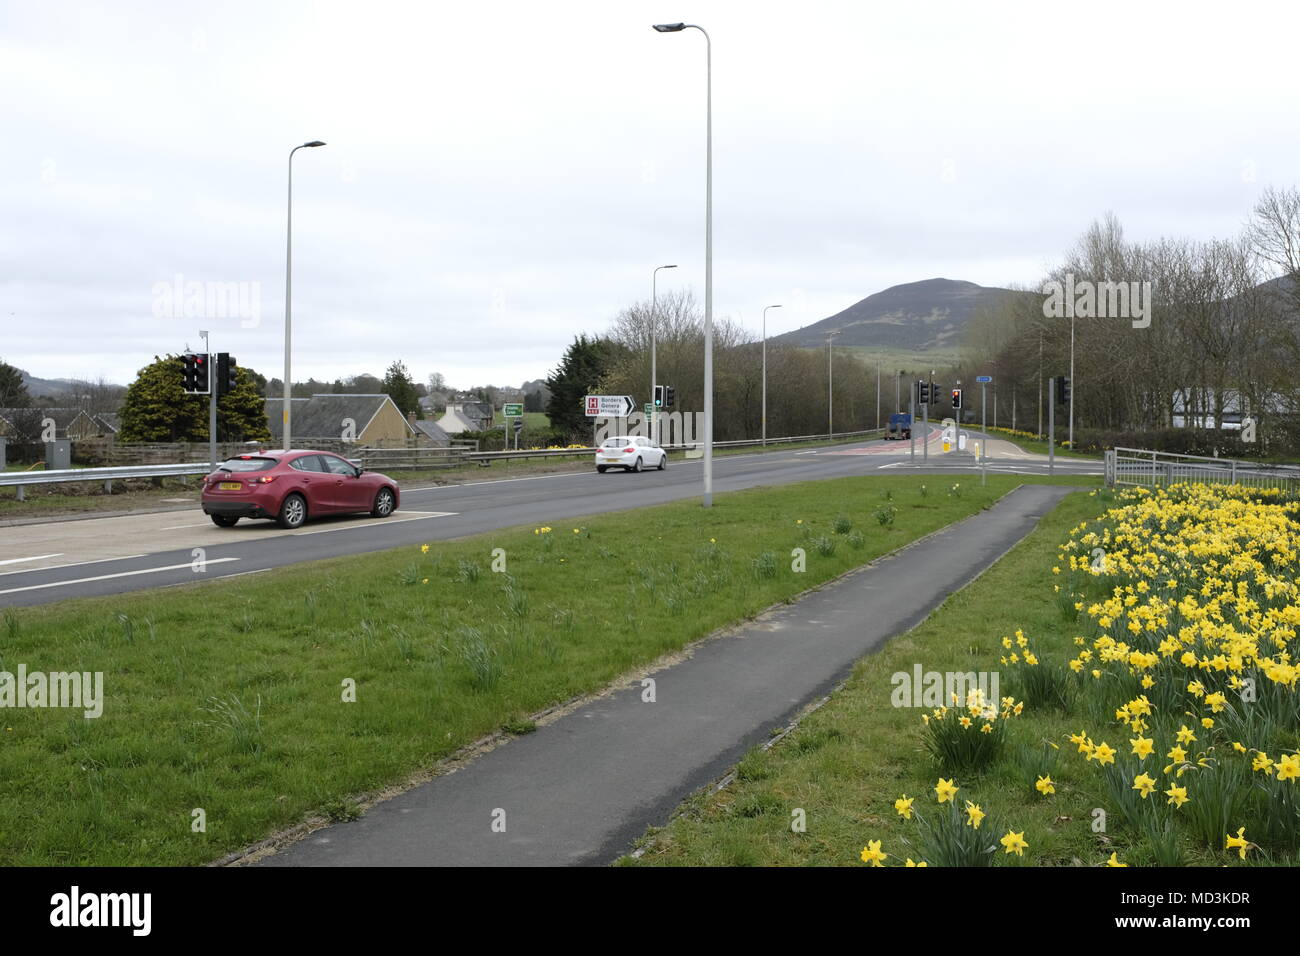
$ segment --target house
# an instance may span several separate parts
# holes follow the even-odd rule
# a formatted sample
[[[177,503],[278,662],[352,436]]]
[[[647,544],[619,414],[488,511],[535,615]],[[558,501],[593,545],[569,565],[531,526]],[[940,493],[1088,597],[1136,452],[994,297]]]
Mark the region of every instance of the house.
[[[491,403],[466,401],[448,404],[446,413],[438,420],[437,424],[448,436],[468,431],[482,431],[492,426],[494,412]]]
[[[18,408],[0,408],[0,433],[8,437],[14,437],[20,420],[29,419],[35,414],[42,421],[37,427],[38,432],[46,427],[46,419],[54,423],[54,439],[79,439],[91,437],[101,433],[101,426],[88,414],[80,408],[57,407],[53,408],[22,409]],[[38,435],[36,441],[47,440],[42,436]]]
[[[291,434],[293,443],[300,448],[314,439],[353,441],[366,446],[382,442],[403,441],[414,437],[415,432],[390,397],[383,394],[314,394],[308,399],[291,399]],[[265,402],[269,429],[275,441],[283,438],[283,399],[269,397]]]
[[[429,420],[417,420],[413,411],[408,416],[408,423],[415,433],[418,440],[422,443],[427,443],[439,447],[448,447],[451,443],[451,437],[436,423]]]
[[[116,436],[120,430],[121,425],[120,420],[120,414],[116,413],[100,413],[91,416],[99,427],[99,434],[103,436]]]

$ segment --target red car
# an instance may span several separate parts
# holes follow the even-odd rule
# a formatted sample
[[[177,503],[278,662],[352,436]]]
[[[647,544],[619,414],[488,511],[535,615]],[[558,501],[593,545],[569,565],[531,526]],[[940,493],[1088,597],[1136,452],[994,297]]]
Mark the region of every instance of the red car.
[[[387,517],[398,508],[399,490],[396,482],[384,475],[365,471],[338,455],[314,451],[262,452],[230,458],[205,478],[201,499],[203,511],[220,527],[232,527],[242,517],[275,519],[282,528],[294,529],[301,526],[308,518],[331,514],[366,512],[377,518]]]

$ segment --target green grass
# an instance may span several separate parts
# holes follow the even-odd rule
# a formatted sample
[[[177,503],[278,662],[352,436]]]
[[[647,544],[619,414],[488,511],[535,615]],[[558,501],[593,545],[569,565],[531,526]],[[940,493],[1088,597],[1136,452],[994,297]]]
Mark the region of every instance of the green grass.
[[[991,474],[986,487],[964,481],[964,495],[919,494],[917,476],[849,478],[722,494],[706,512],[695,501],[555,523],[550,533],[523,527],[460,540],[321,562],[223,581],[6,611],[0,625],[0,669],[104,671],[104,716],[89,721],[67,710],[4,710],[0,720],[0,864],[198,864],[317,814],[338,818],[363,794],[394,783],[502,727],[520,734],[539,710],[605,686],[615,677],[989,505],[1023,479]],[[890,491],[898,514],[888,527],[871,519]],[[791,573],[791,548],[807,549],[807,573]],[[206,833],[191,832],[191,811],[206,811]],[[496,547],[506,551],[506,574],[491,571]],[[835,538],[840,545],[825,555],[812,542]],[[356,703],[342,701],[347,680],[355,681]],[[841,516],[853,523],[852,534],[834,533]]]
[[[737,780],[713,796],[699,794],[687,801],[671,823],[645,842],[645,856],[620,862],[643,865],[862,865],[859,855],[870,840],[881,840],[891,866],[922,855],[916,847],[919,827],[896,814],[893,802],[903,794],[916,798],[914,808],[932,816],[937,808],[934,789],[939,774],[925,751],[919,708],[891,707],[892,676],[921,664],[924,671],[1000,671],[1002,695],[1024,696],[1009,668],[999,667],[1000,639],[1022,628],[1039,654],[1070,655],[1076,626],[1063,613],[1052,591],[1057,548],[1072,527],[1099,514],[1107,504],[1082,492],[1068,496],[1025,540],[974,583],[952,597],[919,626],[858,663],[846,684],[771,750],[747,755]],[[1092,833],[1092,809],[1112,805],[1098,789],[1099,779],[1065,738],[1080,729],[1082,718],[1045,707],[1029,707],[1010,723],[1007,756],[979,775],[956,778],[960,805],[969,797],[1002,825],[995,839],[1009,828],[1023,832],[1030,847],[1022,861],[997,849],[996,865],[1100,865],[1114,851],[1131,866],[1154,864],[1149,848],[1112,812],[1108,833]],[[1205,865],[1236,864],[1237,856],[1188,849],[1187,862]],[[1032,787],[1039,773],[1050,773],[1057,793],[1044,797]],[[791,815],[797,807],[807,812],[807,832],[792,832]],[[1110,743],[1128,749],[1122,727]]]

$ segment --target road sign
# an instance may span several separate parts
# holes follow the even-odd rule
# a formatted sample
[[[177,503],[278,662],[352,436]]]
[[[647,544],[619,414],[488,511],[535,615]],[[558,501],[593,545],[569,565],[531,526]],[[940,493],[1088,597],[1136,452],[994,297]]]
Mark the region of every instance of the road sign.
[[[655,410],[653,404],[647,403],[643,406],[644,410],[644,414],[648,417],[652,416]]]
[[[522,430],[524,425],[521,417],[516,417],[513,426],[516,433]]]
[[[503,417],[508,417],[521,418],[523,414],[523,403],[503,403]]]
[[[976,381],[978,383],[992,383],[992,376],[982,375],[981,376],[977,376]]]
[[[586,395],[584,404],[586,417],[601,417],[624,418],[630,415],[636,408],[633,399],[629,396]]]

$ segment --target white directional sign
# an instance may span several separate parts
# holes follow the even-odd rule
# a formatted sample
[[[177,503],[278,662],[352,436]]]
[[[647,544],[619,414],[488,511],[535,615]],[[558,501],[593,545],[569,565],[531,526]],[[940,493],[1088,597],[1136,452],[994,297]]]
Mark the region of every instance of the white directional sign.
[[[586,395],[584,404],[586,417],[598,417],[625,418],[638,408],[630,396]]]

